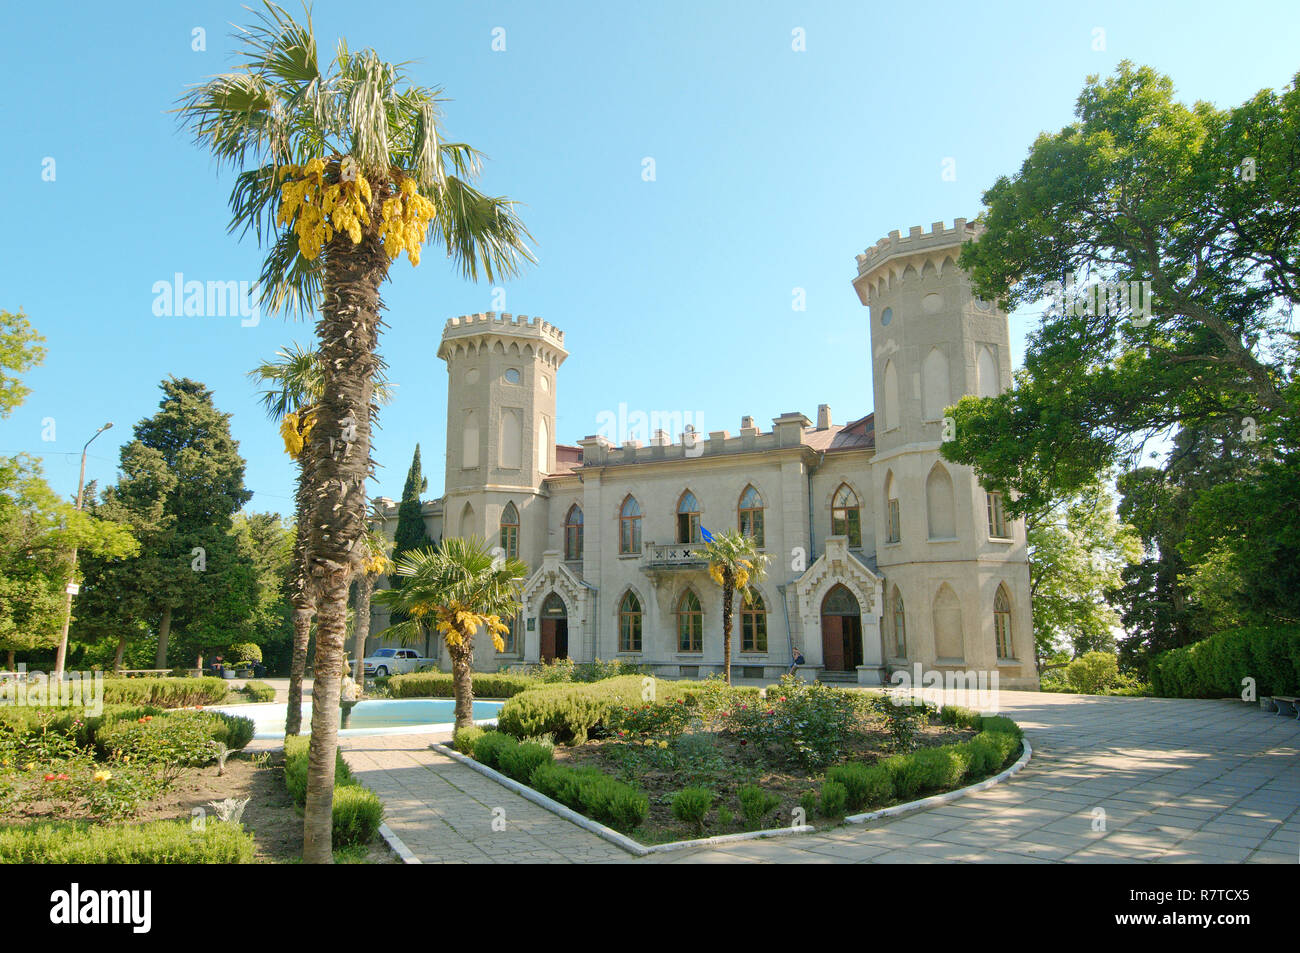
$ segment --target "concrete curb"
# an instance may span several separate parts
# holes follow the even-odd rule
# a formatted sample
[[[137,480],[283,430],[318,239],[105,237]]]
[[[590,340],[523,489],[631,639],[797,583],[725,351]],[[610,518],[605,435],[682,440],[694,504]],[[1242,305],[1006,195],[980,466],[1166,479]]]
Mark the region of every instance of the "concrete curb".
[[[1027,765],[1032,755],[1032,748],[1028,739],[1022,736],[1022,755],[1015,763],[998,774],[977,783],[940,794],[871,812],[844,817],[845,823],[856,824],[863,824],[877,819],[895,817],[938,806],[961,798],[996,785],[1017,773]]]
[[[386,823],[381,823],[378,831],[388,845],[400,858],[403,864],[422,864],[422,862],[389,827]]]

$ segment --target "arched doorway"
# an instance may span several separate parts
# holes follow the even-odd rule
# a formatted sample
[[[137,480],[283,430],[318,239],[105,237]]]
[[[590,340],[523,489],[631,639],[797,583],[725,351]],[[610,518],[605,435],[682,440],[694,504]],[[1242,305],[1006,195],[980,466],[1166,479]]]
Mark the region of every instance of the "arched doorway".
[[[862,626],[859,602],[845,586],[838,584],[827,593],[823,601],[821,611],[821,624],[823,655],[823,666],[825,670],[851,672],[863,663]]]
[[[553,591],[548,595],[543,604],[540,615],[540,657],[543,662],[569,658],[567,623],[567,611],[564,601]]]

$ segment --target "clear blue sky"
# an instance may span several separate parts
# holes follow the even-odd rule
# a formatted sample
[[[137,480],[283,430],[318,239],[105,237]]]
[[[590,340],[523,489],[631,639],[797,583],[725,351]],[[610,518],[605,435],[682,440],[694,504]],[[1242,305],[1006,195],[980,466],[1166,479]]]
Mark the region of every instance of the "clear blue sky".
[[[506,288],[505,311],[540,316],[564,329],[571,356],[559,375],[557,439],[569,443],[595,431],[601,410],[703,411],[702,429],[736,429],[743,413],[760,421],[827,402],[840,422],[871,410],[866,317],[850,286],[856,254],[892,229],[978,214],[982,189],[1018,167],[1036,133],[1066,124],[1085,78],[1128,58],[1171,74],[1183,99],[1236,104],[1262,87],[1281,87],[1300,67],[1300,6],[1295,3],[1039,3],[913,4],[768,2],[619,4],[454,2],[316,4],[316,35],[327,50],[340,34],[393,60],[410,60],[417,81],[446,89],[446,132],[488,153],[485,189],[521,200],[540,263]],[[236,318],[155,317],[152,285],[177,273],[202,280],[254,280],[261,260],[255,242],[226,235],[231,178],[178,131],[168,110],[186,85],[230,68],[230,23],[250,20],[239,3],[7,3],[0,43],[0,172],[6,185],[0,309],[23,309],[48,340],[49,357],[28,379],[34,393],[0,428],[0,453],[41,453],[56,491],[75,493],[80,445],[106,419],[117,425],[93,445],[87,476],[109,483],[133,424],[157,409],[159,381],[170,374],[203,380],[233,419],[256,509],[290,511],[293,471],[244,374],[289,341],[310,342],[311,326],[266,316],[256,328]],[[446,377],[435,347],[447,317],[493,308],[492,287],[457,280],[432,252],[414,270],[403,259],[392,271],[382,349],[400,389],[375,441],[380,477],[370,494],[398,497],[414,444],[421,442],[432,497],[442,492]],[[1029,316],[1012,316],[1013,341],[1021,349]],[[642,159],[655,158],[658,181],[642,181]],[[807,311],[791,310],[794,287],[806,288]],[[193,28],[206,29],[207,51],[191,50]],[[56,181],[41,180],[44,157],[55,158]],[[806,52],[790,49],[795,27],[806,31]],[[55,419],[56,441],[42,441],[43,419]],[[506,51],[491,50],[496,27],[505,29]],[[947,156],[955,160],[955,182],[940,176]],[[1105,30],[1105,51],[1093,50],[1097,27]]]

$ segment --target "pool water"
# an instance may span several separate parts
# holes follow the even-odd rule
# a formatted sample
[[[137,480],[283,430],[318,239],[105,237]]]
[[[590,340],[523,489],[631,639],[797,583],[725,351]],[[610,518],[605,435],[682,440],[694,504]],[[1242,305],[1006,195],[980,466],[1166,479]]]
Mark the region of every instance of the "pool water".
[[[341,729],[339,733],[342,737],[444,731],[450,731],[454,725],[454,699],[402,699],[362,701],[353,708],[348,729]],[[212,706],[212,710],[253,719],[255,739],[283,739],[287,706],[284,702],[230,706]],[[503,703],[474,700],[473,717],[478,724],[494,721]],[[303,703],[303,726],[305,731],[309,728],[312,711],[309,701]]]

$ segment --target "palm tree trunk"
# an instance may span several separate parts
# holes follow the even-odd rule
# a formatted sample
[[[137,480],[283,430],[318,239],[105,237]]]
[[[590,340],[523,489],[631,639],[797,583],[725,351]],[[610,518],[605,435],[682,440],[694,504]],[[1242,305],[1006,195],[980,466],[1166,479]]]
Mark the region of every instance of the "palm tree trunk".
[[[299,734],[301,730],[303,683],[315,605],[310,583],[307,558],[310,536],[310,494],[308,460],[305,451],[298,459],[298,483],[296,491],[296,532],[293,552],[294,574],[292,593],[294,636],[286,712],[286,736]]]
[[[293,614],[294,636],[286,714],[286,736],[297,735],[301,732],[303,687],[307,654],[310,637],[313,612],[311,608],[295,606]]]
[[[455,729],[459,729],[473,726],[473,699],[472,668],[473,658],[472,635],[463,636],[460,646],[448,646],[452,661],[453,684],[455,699]]]
[[[372,226],[355,246],[345,232],[339,234],[327,245],[321,317],[316,327],[323,370],[323,386],[307,448],[311,485],[308,554],[310,583],[316,597],[317,635],[304,830],[304,863],[332,863],[332,801],[346,630],[348,588],[354,575],[360,572],[364,546],[359,545],[367,526],[366,480],[370,473],[370,438],[373,382],[379,363],[376,353],[380,303],[379,288],[390,260]],[[379,220],[379,208],[372,203],[371,221]]]
[[[732,629],[733,605],[733,587],[728,581],[723,588],[723,618],[724,640],[724,679],[727,685],[731,684]]]
[[[167,606],[163,612],[158,631],[158,643],[155,662],[155,669],[167,669],[167,655],[168,643],[172,619],[172,606]]]
[[[365,655],[365,647],[369,632],[371,598],[375,585],[375,577],[365,572],[357,579],[357,595],[354,613],[353,638],[353,655],[357,664],[357,672],[354,679],[360,694],[364,687],[364,668],[361,663]]]

